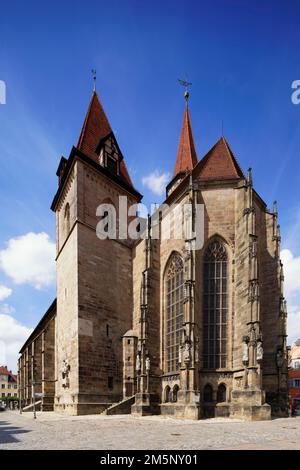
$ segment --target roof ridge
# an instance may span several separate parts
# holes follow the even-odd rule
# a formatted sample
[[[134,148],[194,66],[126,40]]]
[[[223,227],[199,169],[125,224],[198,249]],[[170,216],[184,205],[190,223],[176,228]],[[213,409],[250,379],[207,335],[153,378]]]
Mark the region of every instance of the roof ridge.
[[[195,167],[194,169],[198,177],[209,180],[214,179],[230,179],[245,178],[244,174],[225,137],[222,135],[219,139],[208,151]]]
[[[235,168],[235,164],[237,165],[238,169],[243,175],[244,177],[244,173],[239,163],[237,158],[231,149],[224,135],[223,134],[221,138],[222,138],[226,146],[226,148],[231,158],[231,160]]]

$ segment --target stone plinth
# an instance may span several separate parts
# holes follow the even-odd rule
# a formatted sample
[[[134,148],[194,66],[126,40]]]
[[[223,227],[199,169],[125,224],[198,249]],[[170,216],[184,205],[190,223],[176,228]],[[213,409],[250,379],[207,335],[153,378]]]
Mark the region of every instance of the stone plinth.
[[[227,402],[223,402],[221,403],[217,403],[215,409],[215,417],[229,417],[230,415],[230,408],[231,404]]]
[[[200,395],[194,391],[178,391],[177,402],[173,403],[165,403],[161,404],[161,415],[172,415],[177,418],[181,418],[198,420],[202,417],[200,403]]]
[[[137,393],[135,396],[135,404],[131,408],[131,414],[138,416],[146,416],[156,414],[160,414],[159,398],[157,394],[149,393]]]
[[[234,418],[238,418],[248,420],[267,420],[271,419],[271,407],[265,401],[265,392],[260,390],[232,390],[232,401],[230,407],[230,417]]]

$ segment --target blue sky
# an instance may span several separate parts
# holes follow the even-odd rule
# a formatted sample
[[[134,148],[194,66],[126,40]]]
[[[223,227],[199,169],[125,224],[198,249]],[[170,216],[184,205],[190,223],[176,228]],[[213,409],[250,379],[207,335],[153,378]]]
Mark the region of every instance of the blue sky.
[[[154,171],[159,175],[172,173],[178,142],[184,106],[183,91],[176,80],[186,76],[192,82],[190,108],[198,156],[202,157],[220,136],[222,119],[225,135],[244,170],[252,165],[255,188],[270,207],[277,198],[286,261],[290,266],[288,277],[288,290],[294,317],[289,331],[291,340],[300,335],[300,284],[295,279],[300,277],[300,182],[300,107],[291,103],[291,83],[300,77],[298,50],[300,2],[271,0],[151,1],[39,1],[1,2],[0,49],[0,79],[5,81],[7,88],[7,103],[0,106],[0,191],[1,209],[0,252],[8,249],[8,241],[29,233],[40,234],[45,232],[50,238],[43,238],[41,246],[48,246],[55,238],[55,218],[49,207],[57,187],[56,170],[61,155],[68,156],[72,145],[76,144],[92,90],[91,68],[97,68],[97,90],[126,159],[134,184],[145,196],[145,203],[158,202],[162,199],[142,184],[142,180]],[[0,284],[12,291],[0,303],[16,324],[23,328],[16,342],[37,322],[55,296],[55,287],[51,277],[38,287],[33,275],[18,275],[3,269],[0,273]]]

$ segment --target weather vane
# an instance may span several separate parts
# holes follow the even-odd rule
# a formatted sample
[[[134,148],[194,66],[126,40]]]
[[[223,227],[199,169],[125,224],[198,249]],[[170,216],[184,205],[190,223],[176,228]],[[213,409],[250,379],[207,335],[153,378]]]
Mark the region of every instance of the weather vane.
[[[91,71],[94,83],[94,85],[93,90],[96,91],[96,77],[97,79],[96,74],[96,69],[92,69]]]
[[[181,85],[185,87],[185,91],[184,96],[187,104],[189,96],[188,86],[189,88],[192,84],[192,83],[187,81],[187,80],[178,79],[178,80],[180,84]]]

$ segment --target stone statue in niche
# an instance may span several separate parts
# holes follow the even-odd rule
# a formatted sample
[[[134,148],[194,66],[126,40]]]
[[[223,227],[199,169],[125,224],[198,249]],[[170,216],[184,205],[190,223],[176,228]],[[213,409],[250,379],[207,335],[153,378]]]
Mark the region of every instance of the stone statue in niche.
[[[243,382],[243,378],[241,377],[239,377],[235,379],[235,388],[240,389],[242,388]]]
[[[195,362],[199,362],[199,339],[197,336],[195,344]]]
[[[65,388],[69,387],[69,376],[70,366],[67,359],[66,358],[63,362],[61,371],[62,377],[62,386]]]
[[[276,357],[276,362],[277,366],[279,369],[282,368],[284,360],[283,355],[283,353],[281,349],[280,348],[277,352]]]
[[[141,363],[140,356],[141,355],[137,354],[136,359],[136,371],[139,373],[141,369]]]
[[[191,359],[190,354],[190,350],[191,346],[189,342],[187,341],[186,341],[184,346],[183,355],[184,362],[185,364],[189,364]]]
[[[257,240],[255,236],[255,238],[253,237],[251,241],[250,249],[250,253],[251,257],[256,257],[257,255]]]
[[[262,361],[263,357],[263,349],[262,342],[260,339],[257,343],[257,361]]]
[[[150,371],[151,364],[150,359],[151,358],[147,357],[145,363],[146,372],[149,373]]]
[[[249,351],[248,344],[249,338],[247,337],[243,337],[243,343],[242,356],[242,360],[244,364],[249,362]]]

